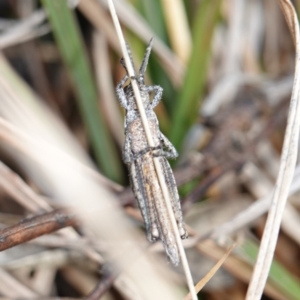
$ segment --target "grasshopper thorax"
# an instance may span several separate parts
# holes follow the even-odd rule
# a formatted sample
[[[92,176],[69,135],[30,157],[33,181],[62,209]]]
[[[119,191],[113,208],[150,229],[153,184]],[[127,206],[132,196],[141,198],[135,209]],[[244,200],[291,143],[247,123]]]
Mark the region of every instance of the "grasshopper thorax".
[[[128,84],[124,89],[126,96],[130,109],[137,110],[138,110],[135,97],[133,91],[131,84]],[[138,82],[141,98],[145,109],[147,109],[150,103],[150,99],[148,89],[147,91],[147,86]]]

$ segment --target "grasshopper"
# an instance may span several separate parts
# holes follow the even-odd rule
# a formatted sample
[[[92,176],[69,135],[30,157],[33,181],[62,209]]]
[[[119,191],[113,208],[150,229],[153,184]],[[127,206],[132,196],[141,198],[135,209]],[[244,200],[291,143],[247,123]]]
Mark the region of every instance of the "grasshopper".
[[[126,71],[126,74],[116,87],[116,95],[121,105],[126,111],[124,126],[125,130],[125,141],[123,151],[123,162],[128,165],[131,185],[143,217],[146,229],[147,237],[150,242],[161,240],[164,246],[166,252],[170,260],[174,265],[178,265],[180,261],[177,244],[163,196],[161,188],[158,180],[153,161],[153,157],[158,157],[161,165],[171,201],[173,211],[177,224],[181,238],[184,239],[188,237],[183,221],[179,197],[175,180],[167,158],[175,159],[179,154],[171,143],[160,131],[157,117],[153,109],[157,106],[161,99],[163,90],[159,85],[147,86],[144,81],[144,77],[152,47],[152,38],[146,49],[142,63],[138,74],[133,79],[137,80],[141,96],[148,122],[155,146],[149,147],[136,102],[131,84],[124,85],[129,78],[123,57],[120,62]],[[127,44],[127,48],[133,67],[134,65],[129,46]],[[152,101],[149,95],[154,92]]]

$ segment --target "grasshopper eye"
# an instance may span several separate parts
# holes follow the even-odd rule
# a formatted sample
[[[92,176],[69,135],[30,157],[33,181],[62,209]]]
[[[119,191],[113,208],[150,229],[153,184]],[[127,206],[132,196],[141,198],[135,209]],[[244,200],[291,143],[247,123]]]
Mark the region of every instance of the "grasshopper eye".
[[[144,85],[144,76],[142,75],[140,75],[138,79],[139,84]]]
[[[126,66],[124,58],[123,57],[120,59],[120,63],[124,68],[125,70],[126,68]]]

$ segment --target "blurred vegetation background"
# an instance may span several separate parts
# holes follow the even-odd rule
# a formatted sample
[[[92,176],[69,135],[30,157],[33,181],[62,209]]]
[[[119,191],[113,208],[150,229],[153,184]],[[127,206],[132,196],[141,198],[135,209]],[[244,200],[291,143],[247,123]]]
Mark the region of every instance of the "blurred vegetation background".
[[[244,299],[265,221],[268,204],[264,199],[270,194],[277,174],[293,79],[295,54],[293,42],[277,1],[244,0],[151,0],[115,0],[116,7],[126,39],[132,51],[136,69],[140,67],[147,42],[154,36],[154,45],[147,70],[146,84],[163,86],[163,99],[156,109],[161,130],[176,147],[180,155],[178,160],[172,162],[180,191],[186,223],[197,237],[211,236],[215,239],[195,243],[186,250],[195,282],[201,279],[233,240],[237,242],[236,249],[217,274],[199,295],[199,299]],[[64,1],[0,0],[0,133],[1,140],[0,201],[0,228],[6,228],[24,218],[36,214],[20,201],[14,191],[19,189],[14,176],[18,176],[30,191],[39,195],[53,209],[58,207],[51,202],[53,188],[43,173],[33,163],[38,157],[29,149],[33,148],[46,160],[56,160],[38,146],[46,142],[48,149],[59,148],[78,161],[103,174],[103,182],[118,198],[128,217],[135,220],[137,227],[142,225],[128,182],[127,170],[120,158],[124,139],[123,128],[124,111],[120,108],[114,93],[115,86],[124,75],[124,70],[119,62],[121,57],[119,45],[105,0]],[[87,265],[82,264],[82,257],[73,257],[50,269],[39,265],[38,255],[49,250],[49,246],[32,246],[28,253],[20,246],[0,253],[1,268],[12,281],[17,291],[12,297],[6,284],[0,284],[0,299],[23,297],[68,297],[83,298],[106,276]],[[263,299],[300,299],[300,224],[299,167],[297,167],[293,188],[283,221],[275,259]],[[100,299],[126,299],[115,285]],[[179,290],[186,290],[180,269],[174,269]],[[62,246],[57,244],[51,247],[54,261]],[[235,223],[235,215],[243,212],[244,223]],[[29,254],[35,257],[35,263],[27,265],[25,259]],[[300,0],[294,0],[294,5],[299,12]],[[246,210],[257,202],[256,210]],[[70,246],[66,252],[76,251]]]

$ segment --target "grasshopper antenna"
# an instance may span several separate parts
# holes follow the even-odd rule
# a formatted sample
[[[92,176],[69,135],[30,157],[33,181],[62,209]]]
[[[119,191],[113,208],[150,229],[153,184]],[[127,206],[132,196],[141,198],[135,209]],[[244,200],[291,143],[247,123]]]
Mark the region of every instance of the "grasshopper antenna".
[[[131,50],[127,42],[126,41],[126,45],[127,51],[129,55],[130,60],[133,67],[134,69],[134,64]],[[128,75],[128,72],[124,57],[123,56],[120,60],[120,64],[122,65]],[[135,70],[134,71],[135,73]]]
[[[143,77],[146,71],[146,70],[148,63],[150,54],[152,49],[153,43],[153,36],[150,40],[145,52],[145,53],[141,66],[139,70],[139,73],[140,77]]]
[[[134,69],[135,69],[135,68],[134,64],[131,50],[127,42],[126,41],[126,45],[127,51],[129,55],[131,63]],[[121,61],[121,63],[124,67],[125,63],[124,58],[123,59],[124,66],[122,63]],[[125,66],[125,68],[127,72],[127,68]]]

